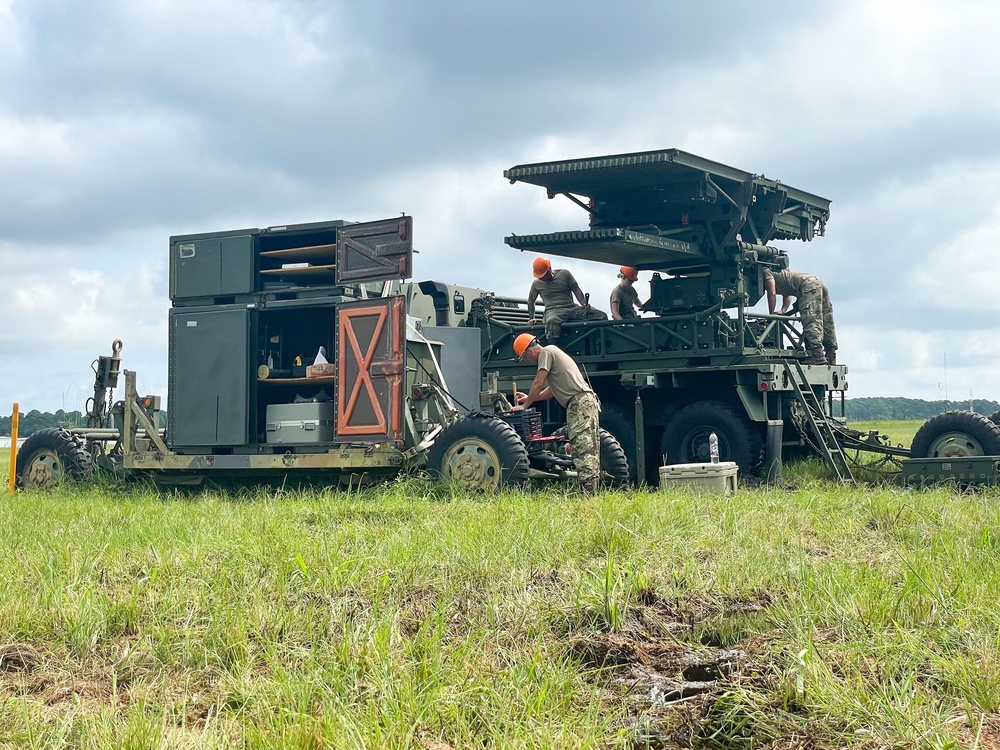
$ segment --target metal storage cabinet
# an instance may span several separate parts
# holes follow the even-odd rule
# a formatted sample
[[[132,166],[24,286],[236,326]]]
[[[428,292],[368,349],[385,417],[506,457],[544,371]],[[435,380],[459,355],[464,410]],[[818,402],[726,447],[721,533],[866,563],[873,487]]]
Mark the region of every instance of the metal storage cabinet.
[[[169,382],[170,404],[168,416],[168,444],[172,449],[188,446],[240,446],[248,444],[250,345],[250,313],[244,305],[219,305],[210,307],[175,308],[170,311],[169,357]]]
[[[193,235],[172,237],[170,243],[170,297],[173,301],[206,297],[228,296],[252,292],[255,286],[255,259],[253,234],[259,230],[242,230],[233,233],[217,235]]]

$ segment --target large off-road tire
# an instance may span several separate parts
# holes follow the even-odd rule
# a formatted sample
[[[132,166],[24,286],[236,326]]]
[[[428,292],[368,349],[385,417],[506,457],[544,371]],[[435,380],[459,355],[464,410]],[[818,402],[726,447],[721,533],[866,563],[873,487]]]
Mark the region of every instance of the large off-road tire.
[[[613,488],[623,487],[633,482],[633,473],[626,453],[618,439],[608,430],[600,427],[599,431],[600,441],[600,461],[603,481]]]
[[[616,488],[628,485],[631,481],[630,464],[622,445],[612,433],[603,428],[599,428],[600,450],[600,463],[603,485]],[[564,437],[568,436],[568,428],[564,426],[555,431],[552,435]]]
[[[600,420],[600,426],[615,437],[624,452],[629,468],[629,480],[634,484],[637,478],[636,445],[636,436],[634,414],[623,407],[615,405],[602,405]]]
[[[997,411],[989,416],[989,420],[995,424],[1000,425],[1000,411]]]
[[[971,456],[1000,455],[1000,427],[988,418],[972,411],[954,410],[942,413],[925,422],[916,433],[911,444],[910,458],[959,458]]]
[[[716,401],[703,401],[687,405],[678,411],[666,424],[661,442],[661,449],[670,464],[710,462],[709,437],[712,432],[716,433],[719,444],[719,460],[736,462],[742,475],[752,475],[759,470],[763,457],[763,445],[761,434],[744,414],[727,404]]]
[[[472,414],[460,418],[441,432],[428,452],[427,469],[432,476],[453,481],[470,490],[492,491],[502,488],[523,485],[529,479],[529,464],[526,446],[513,428],[501,420],[485,414]]]
[[[17,485],[23,488],[51,489],[69,480],[83,480],[89,478],[93,472],[91,458],[86,449],[86,442],[82,437],[72,434],[60,427],[39,430],[30,435],[18,451],[16,464]]]

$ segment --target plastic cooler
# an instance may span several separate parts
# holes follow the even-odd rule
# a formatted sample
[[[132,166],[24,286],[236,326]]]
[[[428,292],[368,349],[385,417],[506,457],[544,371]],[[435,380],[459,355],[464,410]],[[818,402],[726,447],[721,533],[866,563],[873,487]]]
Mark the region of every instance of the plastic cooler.
[[[697,463],[668,465],[659,467],[659,484],[661,489],[685,487],[707,492],[724,494],[728,495],[736,490],[738,467],[735,462],[719,462],[717,463]]]

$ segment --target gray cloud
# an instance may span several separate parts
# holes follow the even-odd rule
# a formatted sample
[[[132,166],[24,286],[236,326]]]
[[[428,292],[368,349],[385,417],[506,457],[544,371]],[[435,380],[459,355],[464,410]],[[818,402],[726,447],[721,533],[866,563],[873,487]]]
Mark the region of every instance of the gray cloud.
[[[503,246],[504,234],[583,227],[585,216],[566,202],[548,201],[539,189],[504,182],[503,168],[536,160],[674,147],[773,177],[834,200],[828,237],[788,247],[795,265],[820,273],[830,286],[841,331],[842,359],[852,365],[851,395],[935,396],[946,349],[953,388],[983,387],[996,363],[993,291],[1000,282],[991,257],[1000,202],[1000,152],[996,134],[1000,50],[991,39],[1000,12],[985,4],[912,2],[904,15],[892,3],[674,3],[262,2],[95,2],[0,0],[0,279],[1,350],[11,366],[0,378],[0,398],[50,410],[91,385],[86,363],[122,336],[128,365],[140,371],[149,390],[166,390],[166,247],[169,234],[338,218],[366,220],[406,211],[416,216],[417,274],[523,294],[529,258]],[[613,269],[596,263],[571,266],[600,297],[613,281]]]

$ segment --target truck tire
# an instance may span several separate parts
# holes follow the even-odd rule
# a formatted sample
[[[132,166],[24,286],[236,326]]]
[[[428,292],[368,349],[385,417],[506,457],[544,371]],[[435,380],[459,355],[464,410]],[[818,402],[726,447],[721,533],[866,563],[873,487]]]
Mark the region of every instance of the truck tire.
[[[990,415],[989,420],[995,424],[1000,425],[1000,410]]]
[[[631,464],[627,457],[626,453],[618,439],[608,430],[601,428],[599,432],[600,440],[600,460],[602,475],[606,483],[613,488],[618,488],[629,485],[633,480],[633,473],[631,469]]]
[[[630,465],[624,449],[616,437],[609,431],[603,428],[599,428],[600,450],[600,464],[603,484],[615,488],[623,487],[631,482]],[[568,427],[564,426],[553,432],[553,436],[565,437],[568,433]]]
[[[600,426],[612,435],[618,442],[626,457],[629,469],[629,481],[635,484],[636,478],[637,465],[635,451],[636,437],[634,415],[630,413],[623,407],[615,405],[602,405],[600,417]]]
[[[43,429],[35,432],[27,438],[19,450],[16,461],[16,474],[19,487],[33,489],[52,489],[69,480],[83,480],[89,478],[93,472],[91,458],[86,449],[86,441],[81,437],[70,433],[61,427]]]
[[[727,404],[716,401],[703,401],[690,404],[682,408],[670,419],[665,427],[661,443],[661,449],[670,464],[710,462],[709,437],[712,432],[716,433],[719,443],[719,461],[734,461],[743,475],[752,475],[759,469],[763,458],[763,444],[760,433],[750,422],[746,416]]]
[[[460,418],[441,432],[428,452],[427,469],[432,476],[456,482],[467,489],[488,491],[524,485],[529,479],[529,464],[526,446],[513,428],[501,420],[485,414],[471,414]]]
[[[910,458],[958,458],[970,456],[1000,455],[1000,427],[985,416],[970,411],[954,410],[942,413],[925,422],[914,436],[911,446]]]

